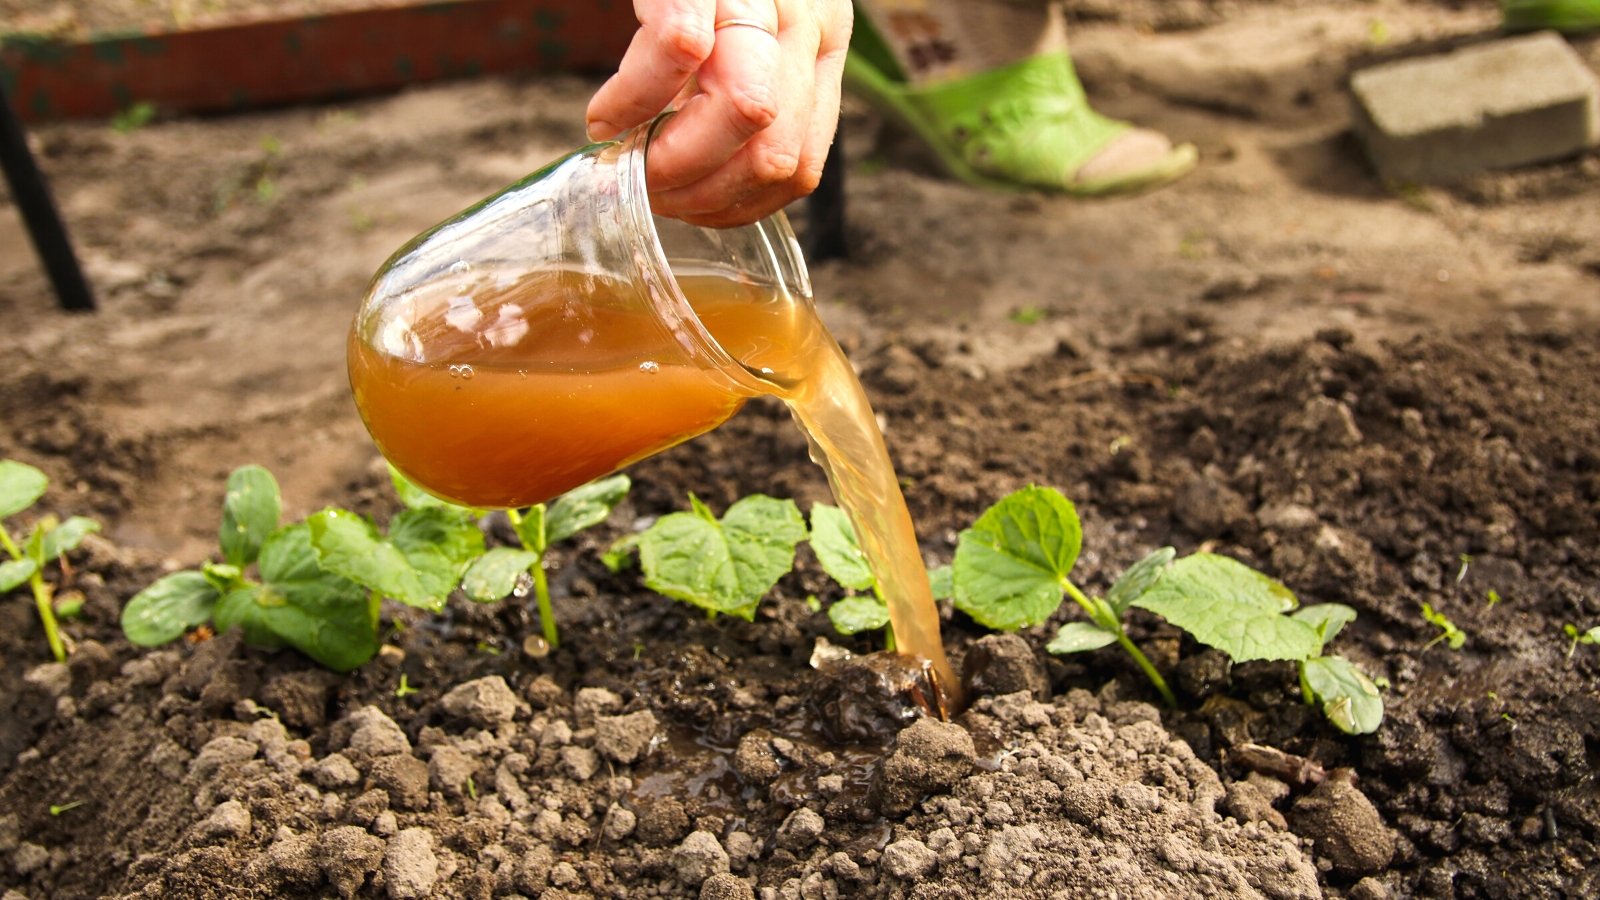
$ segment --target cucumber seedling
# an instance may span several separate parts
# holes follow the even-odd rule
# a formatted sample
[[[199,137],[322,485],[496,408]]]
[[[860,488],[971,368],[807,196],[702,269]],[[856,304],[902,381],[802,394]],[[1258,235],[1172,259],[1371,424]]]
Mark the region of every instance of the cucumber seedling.
[[[559,637],[543,562],[549,546],[605,521],[613,510],[626,496],[631,486],[629,476],[618,474],[578,487],[548,504],[538,504],[522,510],[512,509],[506,511],[521,548],[498,547],[489,550],[473,562],[462,578],[462,589],[470,599],[480,602],[496,602],[515,592],[522,577],[530,572],[545,641],[551,649],[559,647]]]
[[[636,550],[646,586],[663,595],[696,606],[711,615],[724,614],[752,621],[762,599],[793,566],[796,548],[808,535],[805,521],[794,501],[757,494],[747,496],[732,504],[720,519],[696,496],[690,495],[691,510],[664,515],[640,534],[627,536],[615,543],[604,559],[613,572],[623,567],[630,553]]]
[[[1155,550],[1123,572],[1103,597],[1086,594],[1069,577],[1083,545],[1081,524],[1073,503],[1055,489],[1030,485],[1001,499],[960,535],[952,566],[954,605],[978,623],[997,630],[1012,631],[1045,623],[1070,596],[1088,618],[1063,624],[1046,649],[1058,655],[1085,652],[1116,644],[1126,651],[1169,705],[1176,706],[1176,697],[1163,676],[1126,633],[1122,620],[1134,606],[1156,614],[1205,645],[1222,651],[1234,661],[1279,660],[1298,662],[1307,702],[1319,697],[1332,723],[1346,731],[1372,730],[1370,702],[1377,690],[1344,659],[1320,656],[1324,643],[1355,615],[1353,610],[1332,603],[1299,610],[1297,597],[1281,583],[1229,557],[1200,552],[1180,559],[1170,546]]]
[[[4,595],[24,583],[28,584],[36,605],[51,653],[58,662],[66,661],[66,649],[60,633],[53,601],[53,586],[43,578],[46,566],[79,546],[87,535],[100,529],[99,524],[91,519],[75,515],[63,521],[52,515],[45,515],[37,519],[25,539],[19,544],[4,523],[5,519],[29,509],[43,496],[49,485],[48,477],[39,469],[18,460],[0,460],[0,545],[11,558],[0,564],[0,595]]]
[[[277,482],[265,468],[249,464],[234,471],[228,479],[218,540],[223,561],[165,576],[132,598],[123,610],[122,627],[131,643],[154,647],[176,639],[189,629],[210,621],[219,632],[239,627],[249,645],[269,649],[292,647],[331,669],[348,672],[370,659],[377,652],[380,603],[383,597],[437,612],[470,560],[483,553],[483,540],[469,509],[409,506],[391,520],[388,536],[380,535],[373,523],[344,509],[324,509],[300,523],[280,525],[281,501]]]

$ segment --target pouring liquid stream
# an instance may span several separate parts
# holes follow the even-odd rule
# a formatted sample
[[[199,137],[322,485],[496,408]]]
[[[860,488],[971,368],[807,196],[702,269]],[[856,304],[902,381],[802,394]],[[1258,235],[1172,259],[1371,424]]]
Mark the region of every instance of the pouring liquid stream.
[[[520,507],[540,502],[713,428],[730,418],[751,395],[684,358],[641,357],[639,347],[660,346],[661,322],[615,301],[620,287],[602,277],[548,271],[490,288],[481,273],[470,283],[439,282],[413,304],[403,327],[368,341],[352,333],[349,359],[352,388],[370,431],[387,458],[416,483],[455,502],[482,507]],[[809,303],[795,302],[775,288],[714,270],[676,273],[694,312],[722,349],[789,407],[857,534],[861,548],[885,599],[899,651],[920,658],[931,669],[940,707],[959,705],[959,686],[942,651],[937,612],[911,519],[873,412],[852,367]]]

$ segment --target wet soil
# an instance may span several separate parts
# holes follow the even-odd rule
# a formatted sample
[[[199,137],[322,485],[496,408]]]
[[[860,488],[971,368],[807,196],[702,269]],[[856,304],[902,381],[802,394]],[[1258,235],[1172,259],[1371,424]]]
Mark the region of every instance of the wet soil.
[[[1077,501],[1086,529],[1078,583],[1095,590],[1155,546],[1224,551],[1276,575],[1308,602],[1346,602],[1361,613],[1334,648],[1388,683],[1384,727],[1361,739],[1341,735],[1300,702],[1293,671],[1270,663],[1232,667],[1151,618],[1130,631],[1179,689],[1180,708],[1168,711],[1118,653],[1051,659],[1041,649],[1059,622],[1002,640],[947,612],[951,656],[987,660],[976,704],[948,726],[861,702],[876,672],[810,666],[819,639],[865,653],[871,641],[839,638],[806,599],[838,597],[806,551],[752,623],[709,620],[598,564],[600,548],[697,494],[718,508],[749,492],[825,501],[826,485],[780,406],[756,402],[718,432],[638,465],[625,507],[550,561],[564,647],[536,658],[521,649],[539,625],[527,606],[454,603],[437,621],[392,608],[385,653],[347,677],[214,636],[147,653],[120,639],[119,605],[147,582],[210,552],[225,473],[249,461],[277,471],[291,516],[334,502],[382,517],[396,508],[342,380],[343,333],[366,276],[406,237],[579,142],[587,82],[468,82],[365,102],[200,121],[170,119],[126,135],[95,123],[46,126],[33,135],[105,307],[92,318],[55,313],[12,206],[0,206],[0,455],[34,462],[55,479],[46,507],[106,521],[67,577],[87,597],[70,666],[52,667],[25,594],[0,601],[0,889],[7,897],[1049,897],[1112,896],[1586,897],[1600,892],[1600,648],[1570,645],[1561,627],[1600,625],[1600,155],[1480,179],[1453,188],[1391,190],[1373,181],[1346,132],[1342,75],[1367,59],[1484,37],[1493,13],[1437,3],[1329,3],[1282,16],[1262,4],[1075,4],[1077,59],[1097,103],[1201,146],[1201,170],[1161,192],[1100,203],[977,193],[927,174],[912,148],[853,107],[845,119],[852,258],[814,267],[824,315],[856,361],[883,421],[930,562],[948,562],[958,530],[1001,494],[1028,483],[1054,484]],[[1436,642],[1422,603],[1446,613],[1469,637],[1460,651]]]

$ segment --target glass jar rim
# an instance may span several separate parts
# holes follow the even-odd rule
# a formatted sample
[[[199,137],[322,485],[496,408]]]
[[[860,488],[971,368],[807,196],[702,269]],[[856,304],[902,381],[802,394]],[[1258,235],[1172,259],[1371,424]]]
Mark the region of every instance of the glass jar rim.
[[[641,280],[652,302],[669,305],[675,319],[685,324],[695,349],[705,354],[715,366],[740,387],[756,394],[772,393],[776,385],[758,376],[724,349],[696,313],[673,272],[654,219],[649,197],[646,170],[649,145],[661,125],[675,113],[670,109],[621,136],[623,161],[619,168],[619,198],[635,234],[641,236],[645,252],[634,256]],[[758,230],[781,288],[788,290],[781,274],[788,269],[798,273],[803,293],[797,300],[809,304],[811,300],[807,273],[794,232],[781,210],[742,228]]]

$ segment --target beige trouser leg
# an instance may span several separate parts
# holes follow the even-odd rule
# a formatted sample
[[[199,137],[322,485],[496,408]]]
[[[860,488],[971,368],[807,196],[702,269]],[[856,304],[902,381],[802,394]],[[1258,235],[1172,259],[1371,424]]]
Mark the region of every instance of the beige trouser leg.
[[[889,46],[913,84],[924,84],[965,76],[1065,47],[1064,16],[1056,0],[858,0],[858,7]]]

